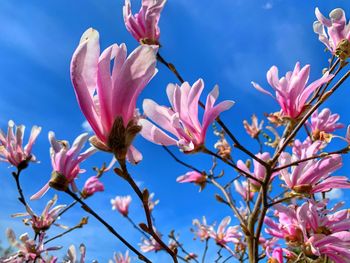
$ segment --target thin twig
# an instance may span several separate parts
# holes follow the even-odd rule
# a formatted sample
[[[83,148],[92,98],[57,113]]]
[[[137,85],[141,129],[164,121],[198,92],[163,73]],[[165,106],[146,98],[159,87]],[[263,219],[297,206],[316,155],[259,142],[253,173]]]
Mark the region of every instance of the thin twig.
[[[142,254],[135,248],[126,240],[109,224],[93,210],[82,200],[74,193],[69,189],[67,189],[66,192],[69,195],[75,200],[81,204],[83,209],[94,217],[101,223],[115,236],[123,243],[132,251],[137,255],[139,259],[143,261],[149,263],[153,263],[149,259]]]
[[[86,224],[87,224],[87,218],[83,218],[80,223],[73,227],[63,232],[62,233],[55,236],[45,241],[44,244],[46,244],[50,242],[67,234],[71,232],[76,229],[84,227],[82,226]]]
[[[161,239],[155,231],[153,225],[151,213],[148,202],[148,191],[144,191],[147,192],[147,198],[145,198],[145,196],[142,192],[129,173],[127,169],[126,163],[125,160],[118,160],[121,170],[120,172],[123,174],[118,174],[122,177],[127,181],[139,198],[142,202],[147,222],[147,231],[155,240],[172,258],[174,262],[174,263],[178,263],[177,257],[176,253],[167,246]]]
[[[205,247],[203,253],[202,259],[202,263],[205,263],[205,260],[209,245],[208,247],[209,239],[210,238],[206,238],[205,243]]]
[[[206,148],[205,147],[202,151],[202,152],[213,156],[219,159],[233,168],[245,176],[261,184],[263,182],[258,179],[254,177],[250,174],[241,169],[233,163],[232,162],[227,160],[223,158],[219,155]]]
[[[19,198],[18,199],[25,207],[26,209],[28,206],[26,200],[24,196],[23,191],[21,187],[19,178],[21,173],[23,169],[19,168],[17,168],[17,171],[12,173],[13,176],[15,180],[17,188],[19,194]]]
[[[137,226],[133,220],[128,216],[125,216],[126,219],[131,223],[134,228],[138,231],[148,240],[149,240],[149,236],[141,229]]]
[[[162,146],[165,150],[165,151],[172,156],[175,161],[192,170],[199,172],[197,173],[203,173],[200,170],[189,164],[184,162],[175,156],[168,148],[169,147],[163,146]]]
[[[215,259],[215,263],[218,263],[219,261],[222,257],[221,253],[222,249],[222,248],[221,246],[217,253],[218,256],[216,260]]]
[[[235,206],[231,197],[224,188],[224,187],[219,184],[213,177],[209,177],[210,182],[218,188],[224,195],[226,200],[226,204],[228,204],[234,213],[235,215],[239,220],[241,224],[241,225],[245,225],[245,221],[244,219],[238,210],[236,206]]]
[[[229,256],[223,261],[222,262],[222,263],[229,262],[227,261],[234,257],[235,256],[231,255]]]
[[[173,240],[177,246],[178,247],[179,247],[184,254],[192,259],[196,262],[199,263],[199,262],[196,258],[192,258],[190,253],[187,251],[186,250],[182,244],[177,240],[173,231],[168,235],[169,237],[169,238]]]

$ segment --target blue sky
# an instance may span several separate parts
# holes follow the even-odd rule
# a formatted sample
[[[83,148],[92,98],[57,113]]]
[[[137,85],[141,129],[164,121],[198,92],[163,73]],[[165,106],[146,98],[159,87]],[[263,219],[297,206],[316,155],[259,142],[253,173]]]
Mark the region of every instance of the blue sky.
[[[244,133],[242,122],[256,112],[261,119],[263,112],[278,111],[277,106],[272,99],[257,92],[249,83],[253,80],[267,88],[265,76],[270,66],[277,65],[282,73],[293,68],[296,61],[311,65],[311,80],[315,79],[326,65],[328,54],[323,53],[324,47],[313,32],[314,10],[317,5],[325,15],[338,6],[350,11],[350,4],[345,0],[318,1],[271,0],[169,0],[161,17],[161,54],[175,64],[185,79],[192,83],[201,77],[206,82],[205,94],[217,83],[220,87],[220,100],[231,99],[237,102],[229,112],[224,113],[223,117],[237,137],[253,151],[257,151],[257,145]],[[113,43],[126,42],[129,52],[138,45],[123,26],[122,0],[81,0],[39,1],[1,0],[0,5],[0,81],[1,85],[0,108],[0,127],[4,129],[9,119],[13,119],[17,124],[26,124],[28,133],[33,124],[42,126],[43,130],[33,151],[41,163],[31,165],[23,174],[21,178],[26,197],[32,195],[48,180],[51,172],[48,150],[49,144],[47,138],[48,131],[53,130],[58,138],[71,141],[83,131],[84,116],[80,112],[69,77],[70,60],[82,33],[91,26],[100,32],[101,46],[105,48]],[[137,137],[136,144],[143,152],[144,160],[137,166],[130,169],[136,180],[154,192],[161,201],[154,213],[157,223],[164,234],[175,228],[189,249],[200,253],[204,245],[199,242],[192,242],[192,235],[189,231],[192,219],[206,215],[209,221],[219,221],[230,212],[227,208],[217,204],[213,197],[215,192],[211,186],[200,194],[195,186],[176,184],[176,177],[188,171],[175,163],[161,148]],[[63,238],[60,243],[66,247],[57,254],[62,255],[69,244],[79,245],[83,241],[87,246],[89,259],[97,259],[103,263],[113,256],[113,251],[125,251],[125,247],[90,217],[90,224],[85,228]],[[89,203],[136,245],[139,241],[139,236],[118,213],[112,212],[109,200],[115,196],[130,194],[130,187],[110,172],[103,178],[107,191],[92,198]],[[3,188],[2,192],[0,220],[0,239],[5,239],[3,234],[7,225],[15,228],[18,235],[25,231],[31,232],[17,219],[11,219],[8,215],[24,210],[16,199],[15,185],[7,165],[3,162],[0,166],[0,184]],[[139,99],[139,106],[144,98],[151,98],[162,104],[167,104],[165,91],[166,84],[177,80],[160,64],[159,71]],[[341,115],[341,121],[346,124],[350,123],[348,114],[347,91],[341,90],[326,104]],[[82,184],[85,178],[94,174],[90,168],[109,161],[110,156],[99,152],[84,165],[88,171],[78,183]],[[199,156],[183,156],[174,148],[175,153],[204,170],[210,168],[210,158]],[[75,225],[82,214],[81,209],[77,206],[61,220],[62,224]],[[145,220],[135,197],[131,207],[131,215],[137,223]],[[32,206],[40,213],[43,206],[55,193],[51,190],[42,201],[33,202]],[[160,254],[152,257],[155,262],[165,262],[167,255]],[[69,198],[59,193],[59,203],[70,203]],[[349,166],[345,165],[339,173],[347,175]],[[208,145],[215,143],[214,137],[208,137]],[[215,251],[211,250],[208,259],[215,258]],[[139,1],[132,1],[135,9],[139,8]],[[238,153],[234,153],[236,159],[246,158]]]

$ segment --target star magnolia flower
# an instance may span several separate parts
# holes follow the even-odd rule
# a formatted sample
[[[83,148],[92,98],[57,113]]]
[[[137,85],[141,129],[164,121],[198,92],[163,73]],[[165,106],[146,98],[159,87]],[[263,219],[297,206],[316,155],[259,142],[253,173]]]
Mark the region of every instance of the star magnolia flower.
[[[188,172],[184,175],[178,177],[176,181],[180,183],[194,183],[200,186],[202,191],[206,184],[207,177],[205,173],[200,173],[196,171],[191,171],[189,172]]]
[[[314,22],[313,27],[315,33],[319,35],[319,40],[335,55],[340,44],[344,40],[350,40],[350,23],[347,24],[345,13],[343,9],[339,8],[332,10],[329,15],[330,19],[324,17],[317,7],[315,13],[318,20]]]
[[[304,250],[306,256],[315,259],[334,254],[331,259],[337,262],[346,262],[339,260],[350,254],[350,235],[349,228],[350,224],[349,211],[346,209],[337,211],[341,205],[338,204],[331,209],[325,209],[329,200],[323,200],[317,203],[311,199],[300,206],[295,205],[291,205],[287,207],[279,204],[274,206],[276,210],[275,213],[279,220],[278,224],[268,217],[265,218],[265,224],[270,228],[266,228],[266,232],[273,236],[287,240],[287,245],[294,248],[297,252],[300,247]],[[298,257],[291,252],[284,251],[289,259]]]
[[[338,121],[340,117],[338,114],[332,114],[330,110],[328,108],[324,109],[323,109],[319,114],[317,110],[312,114],[310,123],[306,123],[311,127],[313,138],[316,140],[320,140],[325,139],[326,141],[329,136],[328,134],[333,132],[337,129],[340,129],[344,127],[344,125],[340,123],[338,123]]]
[[[348,125],[346,133],[345,138],[344,138],[347,143],[350,144],[350,125]]]
[[[239,226],[229,226],[226,230],[226,227],[230,224],[231,220],[231,216],[226,216],[221,222],[218,227],[216,232],[213,228],[211,228],[209,233],[210,237],[214,239],[216,243],[230,250],[226,245],[227,243],[231,242],[235,243],[239,243],[240,239],[242,235],[239,231]]]
[[[132,200],[131,196],[129,195],[127,196],[118,196],[114,199],[111,199],[112,209],[112,210],[116,210],[121,214],[126,217],[127,215],[128,217],[129,210],[129,206]]]
[[[149,46],[139,46],[126,58],[126,44],[119,45],[114,44],[109,47],[100,55],[99,34],[96,30],[90,28],[84,33],[71,61],[71,77],[78,102],[83,113],[96,135],[90,140],[93,145],[99,149],[104,151],[113,152],[118,159],[125,159],[125,156],[131,163],[137,163],[142,159],[142,155],[131,145],[132,141],[141,128],[140,126],[136,125],[137,120],[136,111],[136,101],[141,92],[156,73],[156,49]],[[110,63],[114,63],[112,70]]]
[[[104,186],[102,182],[101,183],[99,179],[97,176],[93,176],[86,180],[84,187],[82,191],[82,196],[86,197],[85,198],[90,196],[97,192],[101,192],[104,191]]]
[[[8,127],[7,136],[0,128],[0,161],[8,162],[14,166],[24,168],[26,167],[29,161],[36,161],[35,156],[31,152],[36,139],[41,131],[41,127],[33,126],[31,132],[29,140],[27,145],[23,147],[23,141],[25,126],[23,125],[16,126],[11,119],[8,123]],[[13,130],[15,126],[15,132],[15,134]]]
[[[235,182],[234,180],[234,186],[236,191],[241,195],[243,199],[247,201],[252,200],[252,199],[254,195],[254,191],[251,190],[248,181],[244,181],[241,183],[236,180]]]
[[[253,177],[261,181],[265,179],[266,174],[266,170],[264,166],[255,160],[253,160],[253,173],[250,172],[250,170],[246,164],[241,160],[240,159],[237,163],[237,167],[249,174]],[[255,180],[251,179],[249,179],[250,184],[251,188],[250,191],[257,191],[260,187],[260,183]],[[263,152],[265,153],[259,153],[255,156],[266,162],[270,159],[270,154],[267,152]]]
[[[335,263],[341,263],[348,262],[350,257],[350,232],[346,231],[342,231],[328,236],[321,234],[316,234],[310,237],[307,243],[310,247],[312,255],[321,256],[326,256]]]
[[[203,147],[207,130],[209,126],[221,112],[228,110],[234,103],[231,101],[225,101],[213,106],[219,94],[217,86],[211,91],[207,98],[202,124],[199,123],[198,116],[198,105],[199,99],[204,87],[204,82],[200,79],[191,86],[186,82],[179,86],[175,84],[169,84],[167,88],[167,94],[172,108],[161,106],[149,99],[144,100],[143,105],[144,112],[153,122],[174,135],[176,139],[168,135],[149,121],[145,119],[140,119],[139,124],[143,127],[140,134],[145,138],[157,144],[166,146],[173,145],[177,145],[183,152],[193,152],[198,151]]]
[[[67,206],[65,205],[60,205],[53,207],[56,204],[57,200],[57,195],[55,195],[52,200],[50,200],[47,204],[45,208],[40,216],[36,215],[29,206],[26,207],[27,213],[20,213],[12,215],[12,217],[30,217],[23,220],[23,221],[26,225],[30,224],[34,230],[36,234],[41,234],[39,233],[44,232],[49,229],[54,222],[58,219],[60,212]]]
[[[142,5],[140,10],[138,14],[133,15],[131,9],[131,5],[130,0],[125,0],[125,4],[123,8],[123,13],[125,25],[127,29],[132,35],[136,40],[142,44],[159,45],[160,30],[158,24],[160,17],[161,12],[165,4],[166,0],[142,0]]]
[[[346,176],[330,176],[331,174],[342,166],[342,159],[341,155],[332,155],[319,159],[313,159],[308,161],[302,162],[295,166],[281,170],[280,173],[282,179],[290,189],[297,193],[304,194],[313,194],[319,192],[323,192],[331,190],[333,188],[350,188],[350,184]],[[312,157],[315,153],[314,149],[318,148],[321,142],[315,142],[310,146],[310,150],[307,151],[299,157],[285,152],[281,154],[279,161],[280,165],[284,166],[297,161]]]
[[[346,231],[350,230],[350,225],[349,210],[345,209],[331,213],[332,211],[325,209],[325,207],[327,204],[328,200],[318,203],[312,201],[303,203],[304,204],[297,208],[297,217],[300,227],[303,232],[305,241],[309,236],[317,234],[322,234],[329,235],[337,232]],[[335,207],[333,210],[337,210]]]
[[[49,132],[49,139],[51,146],[50,150],[51,160],[52,165],[53,169],[51,180],[38,192],[31,197],[31,199],[36,199],[40,198],[52,187],[60,191],[64,191],[68,189],[69,183],[71,186],[73,191],[78,191],[74,181],[77,178],[78,174],[85,171],[79,168],[79,164],[88,158],[98,150],[93,147],[88,148],[85,152],[81,153],[80,152],[88,139],[89,135],[86,133],[82,134],[76,138],[71,148],[68,142],[64,141],[56,140],[54,132]]]
[[[276,92],[276,99],[281,108],[280,116],[289,118],[294,119],[298,118],[305,109],[307,105],[307,101],[311,94],[319,87],[333,78],[333,75],[327,72],[319,79],[313,82],[306,87],[305,87],[307,82],[309,78],[310,70],[310,65],[307,65],[300,69],[300,64],[301,63],[297,62],[293,71],[294,72],[287,72],[285,77],[279,78],[278,74],[278,70],[276,66],[272,66],[267,73],[267,80],[270,85]],[[252,81],[252,85],[258,90],[263,93],[271,96],[274,98],[272,94],[264,89],[258,84]]]
[[[283,255],[283,249],[279,247],[278,247],[273,250],[272,255],[268,255],[268,259],[267,263],[282,263],[284,262]]]
[[[153,252],[157,252],[164,249],[163,248],[152,236],[148,239],[142,238],[142,242],[140,245],[139,243],[141,251],[145,253],[155,251]],[[162,237],[161,233],[160,233],[154,229],[156,234],[161,238]]]
[[[278,223],[273,220],[267,216],[265,217],[264,222],[267,227],[265,230],[265,232],[275,237],[286,240],[288,246],[298,246],[302,244],[304,240],[302,230],[297,218],[295,206],[291,205],[287,207],[279,204],[274,206],[275,212],[275,216],[277,216],[279,222]]]
[[[210,232],[212,228],[212,226],[207,225],[207,222],[205,216],[203,216],[202,221],[201,223],[198,219],[194,219],[192,222],[192,224],[197,228],[195,229],[191,229],[191,230],[195,235],[195,236],[200,238],[201,241],[205,240],[210,238]]]
[[[45,254],[49,251],[56,250],[60,249],[62,247],[54,247],[44,248],[44,241],[45,233],[40,234],[37,241],[30,239],[27,233],[24,234],[19,237],[19,241],[16,240],[16,236],[12,229],[7,229],[7,235],[9,243],[12,247],[19,250],[13,255],[6,259],[0,259],[2,263],[11,263],[28,262],[49,263],[53,263],[57,262],[57,258],[51,258],[47,260],[43,258],[41,254]]]
[[[251,120],[252,120],[252,124],[250,125],[245,119],[243,122],[244,127],[249,136],[251,136],[253,138],[257,138],[262,129],[264,121],[261,121],[259,125],[258,120],[256,116],[257,115],[252,115]]]
[[[83,244],[82,243],[79,247],[80,254],[80,258],[78,262],[77,256],[76,249],[74,245],[71,245],[68,250],[67,253],[67,254],[64,260],[64,263],[85,263],[86,249],[85,245]]]
[[[151,193],[149,196],[148,203],[149,210],[152,211],[157,204],[159,203],[159,199],[155,200],[153,200],[155,195],[155,193]]]
[[[130,263],[131,261],[131,259],[129,255],[129,251],[127,250],[124,256],[123,254],[119,252],[118,254],[116,253],[114,253],[114,261],[112,260],[109,261],[109,263]]]

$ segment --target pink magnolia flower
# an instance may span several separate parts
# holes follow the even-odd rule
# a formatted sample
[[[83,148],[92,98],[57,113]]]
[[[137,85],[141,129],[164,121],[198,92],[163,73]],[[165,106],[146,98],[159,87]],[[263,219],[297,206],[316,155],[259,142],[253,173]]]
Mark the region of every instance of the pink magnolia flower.
[[[221,222],[215,232],[213,228],[211,228],[209,233],[210,237],[214,239],[216,243],[226,248],[230,251],[226,245],[231,242],[235,243],[239,243],[242,236],[242,235],[239,231],[239,226],[230,226],[227,228],[231,221],[231,217],[227,215]]]
[[[328,139],[326,138],[330,136],[328,134],[333,132],[337,129],[340,129],[344,127],[344,125],[338,122],[338,121],[340,117],[338,114],[332,114],[330,110],[328,108],[324,109],[323,109],[319,114],[317,110],[312,114],[310,123],[307,124],[311,127],[313,137],[315,140]]]
[[[131,261],[131,259],[129,255],[129,251],[127,250],[123,256],[123,254],[119,252],[118,254],[116,253],[114,253],[114,261],[112,260],[109,261],[109,263],[130,263]]]
[[[264,222],[267,227],[265,230],[271,236],[286,240],[288,246],[298,246],[302,244],[304,240],[302,230],[297,217],[296,210],[295,206],[291,205],[287,207],[279,204],[274,206],[275,210],[275,215],[278,219],[278,223],[273,220],[267,216],[265,217]]]
[[[157,144],[166,146],[173,145],[177,145],[183,152],[195,152],[201,150],[204,144],[207,130],[209,126],[221,112],[229,109],[233,105],[233,101],[225,101],[215,106],[214,105],[219,93],[217,85],[210,93],[207,98],[202,124],[199,123],[198,116],[198,106],[199,98],[204,87],[204,82],[200,79],[191,86],[186,82],[181,85],[181,87],[176,84],[169,84],[167,88],[167,94],[171,105],[171,109],[165,106],[161,106],[149,99],[144,100],[143,105],[144,112],[153,122],[173,135],[174,137],[170,136],[146,119],[142,119],[138,122],[143,127],[140,134],[145,138]]]
[[[283,255],[283,249],[279,247],[278,247],[274,249],[271,255],[268,255],[268,261],[266,262],[271,263],[282,263],[284,262]]]
[[[131,5],[130,0],[125,0],[125,4],[123,8],[123,13],[125,25],[127,29],[132,35],[136,40],[142,44],[159,45],[160,30],[158,24],[160,17],[161,12],[165,4],[166,0],[142,0],[142,5],[140,10],[137,14],[133,15],[131,9]]]
[[[278,223],[267,217],[265,219],[265,224],[270,228],[266,228],[266,232],[276,237],[287,240],[287,245],[291,247],[296,251],[301,248],[307,257],[314,259],[321,258],[327,256],[335,262],[343,262],[344,258],[349,256],[350,250],[350,234],[349,230],[350,224],[349,211],[346,209],[337,211],[341,205],[337,205],[331,209],[325,209],[329,200],[323,200],[317,203],[312,200],[305,202],[301,206],[293,205],[286,207],[280,204],[273,206],[276,209],[275,214],[279,219]],[[284,250],[287,258],[294,258],[298,257],[288,250]]]
[[[50,228],[52,224],[54,224],[56,220],[57,220],[59,216],[61,211],[67,206],[65,205],[58,205],[54,207],[52,207],[56,204],[57,200],[57,195],[54,195],[54,196],[47,204],[40,216],[36,215],[29,206],[26,207],[27,213],[20,213],[12,215],[12,217],[30,217],[23,220],[24,224],[29,225],[27,224],[31,225],[36,234],[41,234],[39,233],[44,232]]]
[[[126,217],[128,216],[129,210],[129,206],[132,200],[131,196],[129,195],[127,196],[118,196],[114,199],[111,199],[112,209],[112,210],[116,210],[121,214]]]
[[[301,142],[301,141],[297,139],[294,141],[292,150],[293,156],[294,156],[299,159],[303,159],[309,157],[317,155],[323,149],[325,145],[325,143],[321,141],[317,141],[313,142],[307,138],[305,141]]]
[[[28,262],[49,263],[53,263],[57,262],[57,258],[52,257],[48,260],[42,257],[42,254],[46,254],[48,251],[57,250],[62,247],[54,247],[44,248],[44,241],[45,233],[40,234],[37,241],[30,239],[27,233],[23,234],[19,237],[19,242],[16,238],[16,236],[12,229],[7,229],[7,235],[9,243],[12,247],[17,249],[17,252],[8,258],[6,259],[1,259],[1,263],[11,263]]]
[[[155,195],[155,193],[151,193],[149,196],[148,203],[149,210],[152,211],[156,205],[160,202],[159,199],[155,200],[153,200]]]
[[[83,244],[82,243],[79,247],[80,254],[80,258],[78,262],[78,259],[76,249],[74,245],[71,245],[68,250],[67,253],[67,254],[64,260],[64,263],[85,263],[86,249],[85,245]]]
[[[343,9],[339,8],[332,10],[329,15],[330,19],[329,19],[322,15],[318,8],[315,8],[315,13],[318,20],[314,22],[313,27],[315,33],[319,35],[319,40],[334,54],[336,54],[337,49],[342,40],[350,40],[350,23],[347,24],[345,13]]]
[[[126,44],[119,45],[114,44],[109,47],[100,55],[99,34],[96,30],[90,28],[84,33],[71,61],[71,77],[78,102],[83,113],[96,135],[89,140],[93,145],[101,150],[112,152],[120,159],[125,159],[125,155],[130,162],[137,163],[142,159],[142,155],[131,145],[132,141],[141,128],[137,124],[136,101],[141,92],[156,73],[156,49],[149,46],[141,46],[137,48],[126,58]],[[111,61],[114,67],[111,70]]]
[[[290,189],[297,193],[304,194],[313,194],[319,192],[323,192],[331,190],[333,188],[350,188],[350,184],[345,176],[330,176],[331,174],[342,166],[342,159],[341,155],[332,155],[319,159],[314,159],[302,162],[295,166],[289,168],[281,169],[280,174],[282,179]],[[320,142],[314,142],[301,156],[291,155],[286,152],[282,153],[279,160],[280,165],[284,166],[294,162],[314,156],[316,151],[320,144]]]
[[[237,167],[249,174],[253,177],[261,181],[265,179],[266,174],[266,170],[264,166],[255,160],[253,160],[253,173],[251,172],[250,171],[249,167],[241,160],[240,159],[237,163]],[[260,188],[260,183],[255,180],[251,179],[249,179],[251,189],[249,190],[253,192],[256,191]],[[260,153],[256,154],[256,158],[257,157],[264,161],[268,161],[270,158],[270,154],[267,152],[263,152],[265,153]]]
[[[140,246],[141,251],[145,253],[150,252],[157,252],[164,249],[163,248],[152,236],[148,239],[144,238],[142,238],[142,243],[139,244]],[[158,231],[154,229],[156,234],[161,238],[163,236]]]
[[[49,189],[51,187],[55,188],[56,190],[63,191],[67,190],[69,185],[71,185],[73,191],[77,191],[76,183],[73,181],[77,178],[78,174],[85,171],[80,169],[79,164],[88,158],[98,150],[93,147],[88,148],[85,152],[81,153],[80,152],[84,146],[89,137],[87,133],[82,134],[76,138],[71,148],[68,141],[56,140],[54,132],[49,132],[49,139],[51,146],[50,150],[51,160],[53,170],[51,179],[44,187],[31,197],[31,199],[37,199],[42,197]]]
[[[35,156],[31,152],[34,144],[41,130],[41,127],[33,126],[30,135],[27,145],[23,147],[23,141],[25,126],[23,125],[15,126],[14,122],[11,119],[8,123],[8,127],[7,136],[0,128],[0,161],[7,162],[13,165],[13,166],[25,168],[29,161],[36,161]],[[15,127],[15,133],[14,129]]]
[[[307,105],[307,101],[311,94],[319,87],[333,78],[333,75],[327,72],[319,79],[313,82],[306,87],[306,84],[309,78],[310,70],[310,65],[307,65],[300,69],[300,64],[301,63],[297,62],[293,71],[287,72],[285,76],[280,79],[278,75],[278,70],[276,66],[272,66],[267,73],[267,80],[270,85],[276,92],[276,99],[281,108],[280,112],[281,116],[294,119],[298,118],[305,109]],[[272,94],[264,89],[258,84],[252,81],[252,85],[258,90],[263,93],[271,96],[274,98]]]
[[[97,192],[102,192],[104,191],[104,187],[103,183],[99,180],[99,177],[95,176],[90,176],[92,177],[88,178],[86,182],[82,191],[82,196],[86,197],[85,198],[90,196]]]
[[[333,212],[325,208],[327,204],[328,200],[318,203],[312,201],[306,202],[297,208],[297,217],[300,227],[303,232],[305,240],[312,235],[321,234],[329,235],[337,232],[346,231],[350,230],[350,225],[349,210],[345,209],[338,211]],[[336,208],[332,210],[337,210]]]
[[[256,116],[256,115],[253,114],[251,118],[252,122],[252,124],[249,124],[245,119],[243,122],[244,127],[248,135],[253,138],[257,138],[263,127],[263,125],[264,121],[261,121],[259,125],[258,120]]]
[[[309,238],[307,242],[310,246],[310,251],[313,255],[320,256],[326,256],[335,263],[341,263],[348,262],[350,257],[350,231],[342,231],[327,236],[323,234],[317,234],[313,235]]]
[[[250,185],[250,181],[243,181],[241,184],[238,180],[234,181],[234,185],[236,192],[240,194],[244,200],[248,201],[252,199],[254,195],[254,191],[252,190]]]
[[[195,236],[200,238],[201,241],[205,240],[210,238],[210,233],[212,230],[212,226],[207,225],[207,222],[205,216],[202,217],[202,221],[201,223],[198,219],[194,219],[192,222],[192,224],[197,228],[195,229],[191,229],[191,230],[195,235]]]
[[[350,125],[348,125],[346,133],[345,138],[344,138],[347,143],[350,144]]]
[[[196,171],[192,171],[188,172],[184,175],[178,177],[176,181],[180,183],[194,183],[200,186],[200,190],[201,190],[205,187],[207,178],[207,175],[204,173],[200,173]]]

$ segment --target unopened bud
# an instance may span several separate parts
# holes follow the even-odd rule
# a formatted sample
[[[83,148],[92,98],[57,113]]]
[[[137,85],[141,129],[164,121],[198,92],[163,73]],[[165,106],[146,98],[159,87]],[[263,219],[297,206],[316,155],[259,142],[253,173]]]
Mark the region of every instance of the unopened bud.
[[[226,203],[226,202],[220,195],[216,194],[215,197],[216,200],[221,203]]]
[[[343,40],[339,42],[338,46],[337,46],[335,54],[343,61],[350,57],[350,41],[347,39],[343,39]]]

